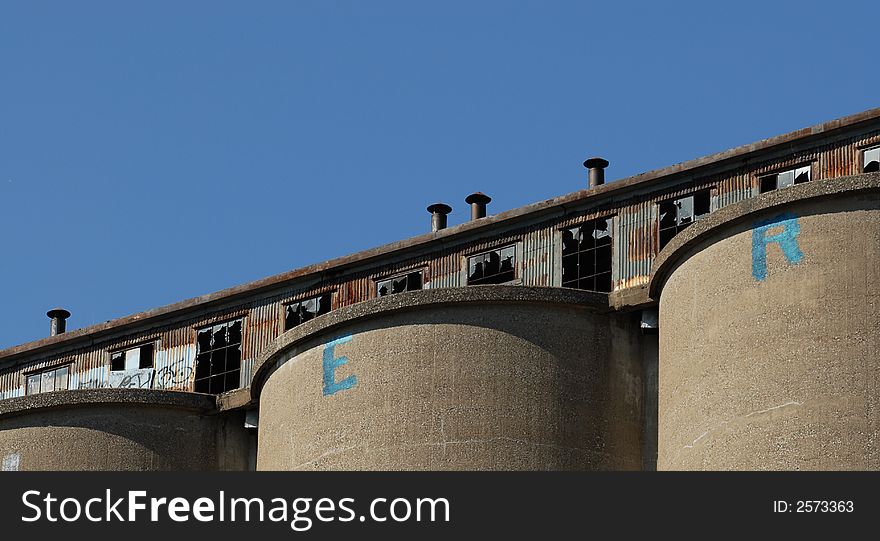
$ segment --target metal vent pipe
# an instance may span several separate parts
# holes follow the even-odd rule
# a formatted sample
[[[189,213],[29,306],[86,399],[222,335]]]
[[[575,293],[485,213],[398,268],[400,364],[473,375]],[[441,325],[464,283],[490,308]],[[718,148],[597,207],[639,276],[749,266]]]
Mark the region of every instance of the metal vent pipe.
[[[54,336],[66,332],[66,319],[70,317],[70,312],[62,308],[55,308],[48,311],[47,316],[51,318],[50,329],[50,336]]]
[[[599,157],[588,158],[584,163],[584,166],[589,170],[589,187],[594,188],[605,183],[604,169],[610,164],[607,160]]]
[[[485,217],[487,204],[492,201],[490,197],[480,192],[476,192],[466,197],[465,202],[471,206],[471,220],[476,220]]]
[[[451,206],[441,203],[436,203],[427,207],[427,211],[431,214],[431,221],[432,233],[447,228],[447,216],[452,210]]]

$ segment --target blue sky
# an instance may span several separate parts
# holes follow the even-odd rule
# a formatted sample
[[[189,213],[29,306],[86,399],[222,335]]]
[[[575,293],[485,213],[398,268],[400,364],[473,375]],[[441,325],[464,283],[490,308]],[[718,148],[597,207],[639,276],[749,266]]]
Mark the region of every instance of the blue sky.
[[[440,200],[454,206],[451,225],[466,220],[465,196],[478,189],[494,197],[489,211],[495,213],[584,188],[583,158],[598,154],[610,160],[608,179],[617,179],[878,106],[880,83],[876,38],[868,22],[877,18],[876,3],[843,1],[812,7],[809,3],[739,2],[626,3],[622,2],[202,2],[49,2],[5,0],[0,6],[0,220],[3,247],[0,348],[47,336],[46,310],[59,304],[73,312],[68,328],[78,328],[422,233],[430,228],[426,205]]]

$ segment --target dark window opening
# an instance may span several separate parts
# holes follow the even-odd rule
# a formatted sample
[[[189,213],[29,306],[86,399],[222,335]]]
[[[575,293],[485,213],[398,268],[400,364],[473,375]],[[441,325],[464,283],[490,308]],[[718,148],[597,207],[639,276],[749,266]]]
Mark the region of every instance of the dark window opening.
[[[678,199],[663,202],[659,203],[659,224],[658,228],[659,242],[659,249],[663,249],[665,245],[669,243],[676,234],[697,220],[702,218],[710,213],[710,190],[703,190]]]
[[[329,312],[331,303],[331,295],[329,293],[303,300],[290,304],[285,307],[285,331],[290,329],[314,318]]]
[[[149,368],[153,368],[154,347],[154,343],[144,344],[144,345],[126,350],[111,353],[111,371],[118,371]]]
[[[795,184],[799,184],[807,182],[811,180],[811,167],[808,165],[770,175],[767,175],[759,178],[759,193],[764,193],[791,186]]]
[[[240,383],[242,329],[242,319],[212,326],[198,331],[196,365],[194,387],[195,392],[217,394],[238,388]]]
[[[69,370],[69,364],[61,367],[51,369],[32,374],[26,376],[26,394],[30,395],[48,392],[64,390],[68,390]]]
[[[612,218],[603,218],[563,231],[562,264],[562,286],[593,291],[608,292],[612,291],[612,245],[613,233]]]
[[[384,296],[408,291],[421,290],[423,285],[423,274],[421,270],[404,275],[393,277],[383,280],[377,281],[377,296]]]
[[[777,186],[777,175],[768,175],[759,179],[760,184],[759,189],[759,193],[765,193],[771,191],[776,190]]]
[[[864,151],[863,156],[863,171],[866,173],[880,171],[880,147],[875,147]]]
[[[512,281],[516,276],[516,247],[512,245],[468,257],[468,285],[495,284],[500,284]]]

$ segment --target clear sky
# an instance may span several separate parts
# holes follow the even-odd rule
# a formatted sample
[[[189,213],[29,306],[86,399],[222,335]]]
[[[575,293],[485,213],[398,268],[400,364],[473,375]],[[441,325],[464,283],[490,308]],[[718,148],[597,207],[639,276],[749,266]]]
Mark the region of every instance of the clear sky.
[[[0,349],[48,335],[47,309],[59,305],[72,311],[69,328],[86,326],[426,232],[431,227],[426,205],[440,201],[453,205],[450,225],[466,220],[465,195],[478,190],[491,195],[490,214],[582,189],[587,183],[582,160],[596,154],[609,159],[608,179],[617,179],[879,106],[880,98],[876,2],[681,2],[445,1],[125,2],[4,0],[0,5],[0,188],[2,243]]]

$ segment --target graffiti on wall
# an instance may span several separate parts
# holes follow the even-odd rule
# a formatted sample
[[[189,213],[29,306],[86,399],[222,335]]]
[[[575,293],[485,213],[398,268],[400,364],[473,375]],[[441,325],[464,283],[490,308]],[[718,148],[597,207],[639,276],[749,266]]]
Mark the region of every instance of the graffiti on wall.
[[[188,366],[168,367],[160,369],[139,369],[119,371],[111,371],[108,378],[94,376],[81,379],[77,387],[79,389],[116,388],[170,389],[180,388],[188,385],[193,373],[192,367]]]
[[[110,371],[108,380],[110,388],[151,388],[154,370],[150,368],[146,369],[134,369],[118,371]]]
[[[791,265],[797,264],[803,259],[804,255],[799,246],[797,238],[800,233],[800,227],[797,216],[792,213],[784,213],[769,219],[755,223],[752,232],[752,274],[759,281],[763,281],[767,275],[767,249],[769,244],[774,244],[778,246],[786,260]],[[772,234],[767,234],[772,230],[780,229],[779,231]]]
[[[187,386],[192,379],[193,375],[193,368],[190,366],[183,366],[175,369],[168,367],[155,371],[153,379],[153,388],[160,389],[170,389],[183,387]]]
[[[336,381],[336,369],[347,364],[349,360],[346,356],[336,356],[336,346],[353,341],[351,335],[346,335],[326,343],[324,347],[323,356],[323,395],[328,396],[353,387],[357,384],[357,376],[353,374],[339,381]]]

